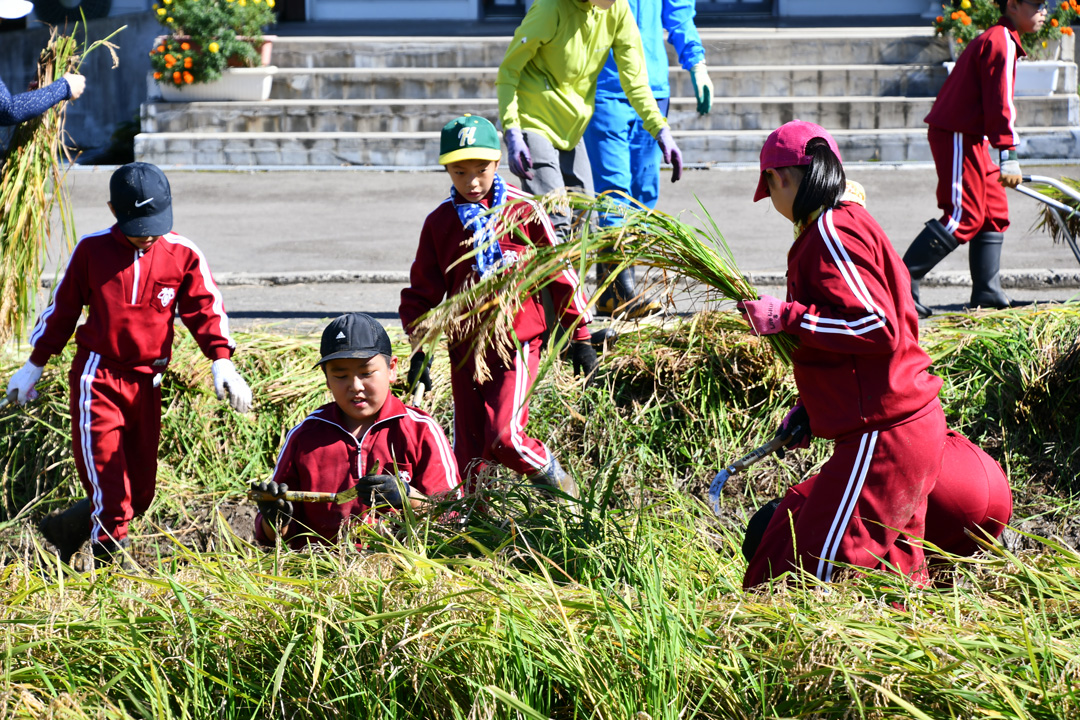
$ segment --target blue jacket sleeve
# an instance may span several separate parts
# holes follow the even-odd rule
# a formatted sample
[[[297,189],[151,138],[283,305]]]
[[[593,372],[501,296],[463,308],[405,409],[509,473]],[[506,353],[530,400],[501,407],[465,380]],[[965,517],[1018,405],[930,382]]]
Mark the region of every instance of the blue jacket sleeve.
[[[62,101],[69,98],[71,94],[69,84],[62,78],[43,88],[13,96],[9,92],[1,79],[0,82],[0,125],[15,125],[37,116]]]
[[[663,27],[668,33],[668,40],[676,51],[681,66],[688,71],[695,65],[705,61],[705,52],[697,29],[694,23],[696,12],[696,5],[695,0],[663,0],[661,18]]]

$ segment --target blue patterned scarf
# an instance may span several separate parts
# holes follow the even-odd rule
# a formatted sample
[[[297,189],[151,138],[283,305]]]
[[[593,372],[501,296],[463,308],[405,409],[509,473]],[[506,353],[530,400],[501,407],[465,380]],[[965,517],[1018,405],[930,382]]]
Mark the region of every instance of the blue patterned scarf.
[[[452,185],[451,196],[456,210],[465,230],[473,229],[471,240],[473,248],[477,250],[474,267],[480,275],[481,279],[485,279],[500,268],[503,262],[502,250],[494,231],[495,225],[496,213],[484,214],[489,210],[481,204],[466,201]],[[498,207],[506,201],[506,186],[498,173],[494,175],[492,207]]]

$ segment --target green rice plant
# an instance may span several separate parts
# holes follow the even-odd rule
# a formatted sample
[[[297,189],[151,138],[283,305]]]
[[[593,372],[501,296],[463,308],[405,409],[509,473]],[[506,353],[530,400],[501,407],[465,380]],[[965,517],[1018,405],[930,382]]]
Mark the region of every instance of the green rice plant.
[[[760,464],[725,488],[725,516],[717,518],[693,489],[717,458],[738,455],[771,433],[794,392],[781,361],[764,353],[732,313],[706,313],[672,325],[629,334],[604,358],[600,382],[585,390],[559,365],[537,384],[530,431],[550,441],[587,489],[580,518],[540,499],[515,478],[496,474],[484,492],[485,514],[463,500],[452,517],[405,517],[392,537],[371,538],[365,553],[346,547],[296,552],[252,547],[226,519],[248,480],[265,476],[287,429],[328,397],[316,370],[318,338],[238,333],[237,361],[257,400],[254,418],[235,415],[212,395],[207,363],[187,333],[178,334],[165,389],[160,497],[133,530],[141,569],[133,572],[75,573],[41,551],[31,522],[71,484],[63,374],[50,365],[38,404],[0,411],[6,521],[0,527],[0,717],[217,718],[429,717],[434,718],[718,718],[1073,717],[1080,711],[1076,688],[1080,682],[1080,552],[1063,542],[1020,535],[1024,551],[989,544],[984,554],[941,571],[940,587],[918,590],[887,573],[853,574],[825,591],[813,582],[793,579],[742,592],[741,530],[749,511],[820,462],[826,447]],[[951,424],[984,441],[998,458],[1026,455],[1051,440],[1073,445],[1069,422],[1078,408],[1075,339],[1080,311],[1067,306],[940,317],[923,338],[941,376]],[[188,542],[174,519],[197,511],[210,517],[213,551]],[[435,394],[427,408],[449,423],[448,365],[440,355],[433,370]],[[1054,482],[1069,480],[1065,449],[1043,472]],[[1022,508],[1040,487],[1020,481],[1015,488]],[[395,354],[411,351],[395,331]],[[1061,499],[1063,511],[1075,515],[1075,501]]]
[[[54,203],[58,206],[63,228],[62,236],[69,252],[75,241],[74,226],[63,180],[67,169],[61,156],[71,162],[70,150],[64,145],[66,101],[23,123],[14,132],[6,161],[0,169],[0,344],[24,335],[27,323],[34,314]],[[105,47],[113,54],[114,68],[118,61],[113,44],[108,40],[125,28],[120,28],[105,39],[81,46],[75,38],[79,27],[77,23],[71,36],[63,35],[53,27],[48,44],[39,57],[37,81],[42,88],[68,73],[77,71],[86,55],[98,47]]]

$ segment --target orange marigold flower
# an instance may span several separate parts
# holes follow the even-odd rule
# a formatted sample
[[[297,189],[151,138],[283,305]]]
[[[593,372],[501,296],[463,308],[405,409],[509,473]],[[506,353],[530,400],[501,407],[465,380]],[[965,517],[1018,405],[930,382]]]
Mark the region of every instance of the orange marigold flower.
[[[167,68],[171,68],[177,61],[175,57],[171,54],[167,54],[164,58],[165,62]]]
[[[1062,33],[1069,36],[1073,35],[1073,31],[1071,27],[1066,27],[1062,29]]]
[[[193,75],[189,72],[185,71],[182,76],[185,83],[189,84],[193,83]]]
[[[1061,9],[1066,10],[1070,9],[1069,8],[1069,4],[1067,1],[1061,3]]]
[[[155,72],[154,75],[154,79],[159,81],[162,76],[162,73],[160,72]]]
[[[163,53],[167,50],[164,44],[160,44],[155,50],[159,53]]]
[[[182,43],[181,44],[181,49],[185,51],[187,51],[191,49],[190,43],[184,42]]]
[[[184,66],[186,69],[190,69],[193,65],[193,61],[191,57],[186,57],[184,60]]]
[[[1051,22],[1052,27],[1058,27],[1059,24],[1057,19],[1052,17]]]
[[[937,24],[938,23],[942,23],[944,19],[942,16],[938,16],[936,19]]]
[[[960,16],[960,12],[955,12],[951,13],[950,18],[953,20],[958,20]]]
[[[970,25],[972,21],[970,17],[964,16],[966,17],[962,18],[961,22],[966,26]]]
[[[182,85],[182,79],[180,71],[175,71],[172,76],[173,80],[176,85]]]

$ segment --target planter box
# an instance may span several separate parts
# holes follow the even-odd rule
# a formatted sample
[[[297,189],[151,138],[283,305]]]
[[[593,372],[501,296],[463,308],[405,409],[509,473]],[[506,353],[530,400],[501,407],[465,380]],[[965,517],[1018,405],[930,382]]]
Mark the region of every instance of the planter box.
[[[221,78],[215,82],[186,85],[178,87],[170,83],[157,83],[162,99],[167,102],[257,101],[264,101],[269,98],[273,77],[277,69],[273,66],[254,68],[230,68],[225,70]]]
[[[1050,96],[1057,90],[1059,74],[1067,63],[1055,60],[1035,61],[1020,60],[1017,64],[1016,76],[1013,96],[1020,97]],[[945,62],[945,67],[950,74],[956,62]]]

